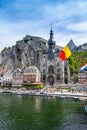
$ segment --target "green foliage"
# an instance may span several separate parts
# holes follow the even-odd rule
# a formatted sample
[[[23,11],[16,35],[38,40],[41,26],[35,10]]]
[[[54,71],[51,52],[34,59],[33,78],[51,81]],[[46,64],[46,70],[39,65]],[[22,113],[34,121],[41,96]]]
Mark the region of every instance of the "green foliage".
[[[45,45],[46,45],[46,42],[42,41],[40,42]]]
[[[24,39],[24,43],[28,43],[26,42],[31,41],[34,39],[31,37],[28,39]]]
[[[30,39],[24,39],[24,43],[27,43],[29,40]]]
[[[44,87],[44,85],[42,84],[38,85],[24,85],[22,86],[28,89],[43,89]]]
[[[10,49],[12,47],[3,47],[5,48],[1,51],[5,51]]]
[[[31,38],[30,36],[30,40],[33,40],[32,36]]]
[[[35,87],[38,89],[43,89],[44,87],[44,85],[42,84],[38,85]]]
[[[87,52],[79,52],[72,54],[72,56],[68,59],[69,63],[70,71],[71,71],[71,75],[75,74],[73,73],[77,74],[79,72],[80,68],[83,64],[87,62]]]

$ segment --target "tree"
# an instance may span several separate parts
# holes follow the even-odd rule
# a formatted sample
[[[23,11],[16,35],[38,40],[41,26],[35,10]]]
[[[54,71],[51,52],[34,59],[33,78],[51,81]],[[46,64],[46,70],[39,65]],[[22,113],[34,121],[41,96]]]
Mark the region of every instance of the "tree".
[[[87,62],[87,52],[77,52],[73,54],[72,54],[68,60],[69,62],[69,64],[71,75],[76,74],[78,74],[79,71],[81,66],[85,63]]]

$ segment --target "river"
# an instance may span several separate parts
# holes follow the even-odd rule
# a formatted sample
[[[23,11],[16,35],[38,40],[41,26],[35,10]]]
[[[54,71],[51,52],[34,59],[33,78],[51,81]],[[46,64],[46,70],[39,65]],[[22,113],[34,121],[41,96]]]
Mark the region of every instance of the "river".
[[[87,130],[87,115],[84,111],[84,107],[87,103],[87,101],[81,101],[70,98],[68,98],[62,99],[58,97],[54,97],[36,96],[30,96],[28,95],[22,96],[11,94],[0,94],[0,130]]]

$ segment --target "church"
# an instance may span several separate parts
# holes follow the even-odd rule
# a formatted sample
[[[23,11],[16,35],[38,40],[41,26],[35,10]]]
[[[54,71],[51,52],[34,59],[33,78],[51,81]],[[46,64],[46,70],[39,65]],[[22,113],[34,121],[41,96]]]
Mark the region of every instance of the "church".
[[[48,50],[44,52],[43,53],[40,58],[40,67],[41,77],[41,81],[45,84],[49,84],[51,86],[57,86],[59,84],[64,84],[64,83],[66,84],[70,82],[70,74],[69,65],[67,59],[66,61],[62,61],[59,56],[59,54],[62,49],[61,47],[57,46],[54,40],[53,34],[54,35],[52,28],[51,27],[50,33],[50,37],[48,41]]]

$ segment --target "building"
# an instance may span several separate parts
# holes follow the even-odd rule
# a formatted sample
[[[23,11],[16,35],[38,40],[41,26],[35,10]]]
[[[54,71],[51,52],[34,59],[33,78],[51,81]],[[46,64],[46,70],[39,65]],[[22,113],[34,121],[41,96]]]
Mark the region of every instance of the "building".
[[[70,74],[69,65],[67,59],[66,61],[62,61],[59,56],[59,54],[62,49],[62,47],[56,45],[56,44],[53,37],[54,34],[52,29],[51,27],[50,33],[50,37],[48,41],[48,50],[47,50],[43,52],[43,50],[42,49],[37,51],[37,54],[35,54],[37,58],[34,59],[37,61],[39,61],[35,64],[32,63],[30,67],[25,68],[24,72],[20,71],[22,70],[18,68],[17,69],[13,71],[12,80],[12,87],[21,87],[23,83],[24,84],[41,84],[42,81],[45,85],[48,84],[49,86],[53,86],[55,87],[59,85],[57,84],[63,84],[67,83],[66,84],[70,82]],[[36,65],[37,66],[32,66],[32,65]]]
[[[87,71],[83,71],[85,72],[79,72],[78,75],[78,83],[81,84],[87,84]]]
[[[11,88],[12,84],[12,70],[8,70],[8,71],[3,73],[2,85],[5,86],[10,86]]]
[[[2,86],[3,81],[3,77],[1,75],[0,77],[0,86]]]
[[[78,46],[78,52],[87,51],[87,43],[85,43],[83,44]]]
[[[26,85],[32,85],[41,84],[40,80],[41,82],[41,76],[40,72],[36,66],[30,66],[26,68],[25,69],[23,75],[23,84]]]
[[[45,52],[43,52],[40,58],[40,65],[41,79],[43,83],[48,84],[51,86],[58,86],[58,84],[65,83],[69,83],[70,81],[70,72],[69,68],[68,61],[66,61],[62,62],[59,56],[59,52],[63,49],[61,47],[57,47],[55,41],[53,39],[53,31],[51,27],[50,36],[50,37],[48,41],[48,50]]]
[[[19,68],[17,68],[17,69],[13,71],[12,80],[12,87],[18,87],[18,88],[22,87],[23,81],[23,73],[21,69]]]

